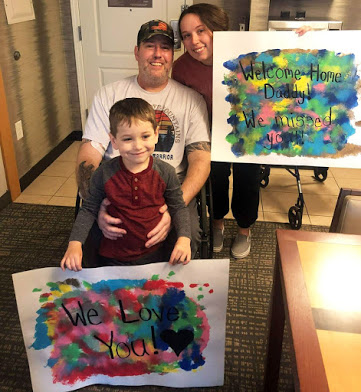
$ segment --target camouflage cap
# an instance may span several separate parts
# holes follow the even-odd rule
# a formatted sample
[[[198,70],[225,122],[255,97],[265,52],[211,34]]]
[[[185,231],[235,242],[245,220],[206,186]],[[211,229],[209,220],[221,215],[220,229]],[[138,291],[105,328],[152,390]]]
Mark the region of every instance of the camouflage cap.
[[[168,24],[163,21],[159,20],[151,20],[151,21],[144,23],[141,27],[138,33],[137,40],[137,46],[139,46],[141,42],[145,41],[156,35],[163,35],[169,38],[174,45],[174,33],[172,28]]]

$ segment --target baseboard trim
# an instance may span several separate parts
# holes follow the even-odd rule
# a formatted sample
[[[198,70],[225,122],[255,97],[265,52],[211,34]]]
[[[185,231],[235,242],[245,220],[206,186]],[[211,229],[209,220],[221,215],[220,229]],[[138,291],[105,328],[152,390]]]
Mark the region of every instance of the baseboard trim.
[[[75,141],[80,141],[82,137],[82,131],[78,130],[75,130],[70,134],[42,159],[23,176],[20,179],[20,183],[21,191],[23,191],[52,163]]]
[[[0,211],[4,209],[6,207],[12,202],[11,197],[10,191],[8,189],[0,198]]]

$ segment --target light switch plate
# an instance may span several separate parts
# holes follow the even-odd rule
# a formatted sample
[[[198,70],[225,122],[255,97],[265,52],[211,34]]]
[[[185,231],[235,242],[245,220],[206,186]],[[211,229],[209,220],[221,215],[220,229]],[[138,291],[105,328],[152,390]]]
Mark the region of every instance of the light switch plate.
[[[8,24],[12,24],[26,21],[35,19],[35,15],[33,5],[33,0],[4,0],[5,9],[7,18]]]
[[[19,140],[24,137],[23,132],[22,122],[20,119],[19,121],[15,123],[15,131],[16,129],[17,140]]]

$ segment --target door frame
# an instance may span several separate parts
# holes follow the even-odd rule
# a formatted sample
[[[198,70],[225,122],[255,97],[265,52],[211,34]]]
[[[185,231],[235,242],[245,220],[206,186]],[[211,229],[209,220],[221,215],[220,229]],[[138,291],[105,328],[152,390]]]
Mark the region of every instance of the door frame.
[[[12,135],[5,89],[1,68],[0,70],[0,145],[6,180],[8,189],[10,193],[11,199],[13,201],[20,195],[21,191],[17,166],[13,139]]]
[[[82,129],[84,129],[86,120],[86,112],[87,108],[86,95],[86,88],[84,72],[83,53],[82,41],[79,38],[79,33],[81,24],[80,21],[79,4],[78,0],[70,0],[71,12],[73,35],[74,49],[76,64],[76,69],[78,86],[80,107],[81,121],[82,125]]]

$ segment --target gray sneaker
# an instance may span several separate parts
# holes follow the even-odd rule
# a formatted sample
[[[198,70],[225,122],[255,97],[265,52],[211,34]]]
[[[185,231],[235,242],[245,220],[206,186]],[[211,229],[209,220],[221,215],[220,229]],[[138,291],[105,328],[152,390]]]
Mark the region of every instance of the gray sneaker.
[[[234,258],[239,259],[244,258],[249,255],[251,247],[251,232],[248,236],[241,234],[237,234],[232,245],[231,249],[231,253]]]
[[[213,228],[213,252],[218,253],[223,249],[223,245],[224,237],[223,232],[224,234],[224,227],[223,229]]]

